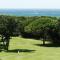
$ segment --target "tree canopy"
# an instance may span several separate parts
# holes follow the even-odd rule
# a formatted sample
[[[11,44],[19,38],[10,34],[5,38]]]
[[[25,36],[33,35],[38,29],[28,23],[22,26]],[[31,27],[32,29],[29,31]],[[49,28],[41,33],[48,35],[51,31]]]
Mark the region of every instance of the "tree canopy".
[[[54,43],[60,43],[60,19],[56,18],[58,17],[43,16],[26,16],[28,17],[22,16],[18,17],[14,16],[10,16],[0,15],[0,34],[2,37],[3,44],[5,42],[6,42],[7,48],[8,51],[9,40],[11,39],[8,39],[12,36],[19,36],[19,35],[26,38],[26,37],[29,38],[39,39],[43,39],[43,42],[49,38],[50,40],[51,38],[51,42]]]

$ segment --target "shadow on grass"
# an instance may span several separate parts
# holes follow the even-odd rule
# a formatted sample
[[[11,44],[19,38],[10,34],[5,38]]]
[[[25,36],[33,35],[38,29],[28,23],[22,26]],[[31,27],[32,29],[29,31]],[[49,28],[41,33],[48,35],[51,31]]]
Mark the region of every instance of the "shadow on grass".
[[[24,49],[19,49],[7,50],[9,51],[4,50],[4,47],[1,43],[0,46],[0,52],[4,51],[7,52],[13,53],[24,52],[34,52],[36,50]]]
[[[60,47],[60,44],[54,44],[48,43],[50,44],[44,44],[46,45],[40,44],[34,44],[37,46],[49,47]]]
[[[12,53],[24,52],[34,52],[35,50],[23,49],[15,49],[13,50],[9,50],[5,52],[9,52]]]

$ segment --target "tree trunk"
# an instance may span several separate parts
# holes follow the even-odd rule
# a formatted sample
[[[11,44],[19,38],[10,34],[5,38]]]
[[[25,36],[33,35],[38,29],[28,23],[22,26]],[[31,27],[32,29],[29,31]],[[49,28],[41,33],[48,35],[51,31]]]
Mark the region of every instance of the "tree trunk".
[[[45,45],[45,39],[43,39],[43,45]]]
[[[8,51],[10,39],[7,39],[6,42],[6,50]]]
[[[43,41],[43,45],[45,45],[46,37],[46,33],[44,33]]]

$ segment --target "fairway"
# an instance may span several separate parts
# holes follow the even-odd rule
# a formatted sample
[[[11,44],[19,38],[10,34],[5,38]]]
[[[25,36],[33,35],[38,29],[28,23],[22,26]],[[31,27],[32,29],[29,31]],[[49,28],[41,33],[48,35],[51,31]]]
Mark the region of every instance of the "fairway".
[[[50,47],[38,46],[38,44],[42,44],[42,41],[39,40],[29,39],[18,37],[12,37],[10,41],[9,47],[9,51],[7,52],[3,52],[5,51],[0,52],[0,60],[60,60],[60,47]]]

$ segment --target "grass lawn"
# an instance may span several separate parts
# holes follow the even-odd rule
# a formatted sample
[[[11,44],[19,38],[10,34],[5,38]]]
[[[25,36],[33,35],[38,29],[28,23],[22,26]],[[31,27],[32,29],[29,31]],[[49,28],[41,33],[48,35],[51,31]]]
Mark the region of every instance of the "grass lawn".
[[[27,39],[18,37],[14,37],[10,40],[9,51],[7,52],[3,52],[5,51],[0,52],[0,60],[60,60],[60,47],[52,47],[54,46],[49,47],[39,46],[37,45],[42,44],[42,41],[30,39]]]

